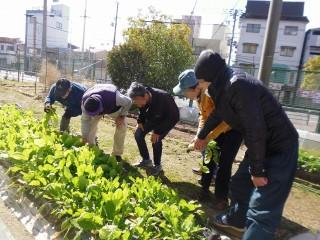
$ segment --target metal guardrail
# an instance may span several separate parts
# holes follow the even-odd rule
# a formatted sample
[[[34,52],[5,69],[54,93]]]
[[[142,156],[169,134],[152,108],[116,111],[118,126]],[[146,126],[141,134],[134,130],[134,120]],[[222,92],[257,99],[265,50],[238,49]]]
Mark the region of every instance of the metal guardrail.
[[[283,108],[287,113],[290,119],[294,121],[301,121],[301,124],[305,124],[308,126],[309,126],[311,122],[315,127],[313,128],[315,128],[314,132],[316,133],[320,133],[320,111],[318,110],[310,109],[295,107],[283,106]]]

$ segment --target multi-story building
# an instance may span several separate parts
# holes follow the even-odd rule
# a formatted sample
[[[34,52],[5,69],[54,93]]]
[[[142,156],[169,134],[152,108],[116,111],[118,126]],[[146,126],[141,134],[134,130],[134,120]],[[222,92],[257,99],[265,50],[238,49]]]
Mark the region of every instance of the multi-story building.
[[[188,25],[191,30],[191,33],[189,39],[191,45],[194,50],[194,55],[198,56],[201,52],[206,49],[210,49],[221,54],[223,57],[227,57],[227,41],[228,41],[226,33],[227,27],[224,25],[214,24],[212,28],[212,35],[209,37],[204,37],[200,35],[201,29],[201,20],[202,20],[201,16],[193,16],[183,15],[181,19],[176,19],[173,21],[180,23],[184,23]]]
[[[306,32],[305,37],[304,49],[302,57],[302,63],[305,64],[308,60],[310,58],[320,55],[320,28],[313,28],[315,29],[310,29]]]
[[[5,68],[11,66],[17,62],[17,58],[20,54],[20,50],[18,47],[19,43],[19,39],[17,38],[0,37],[0,67]]]
[[[303,16],[304,6],[304,2],[283,2],[283,6],[278,31],[275,51],[273,57],[273,69],[271,82],[289,85],[294,85],[296,78],[297,71],[303,49],[303,45],[306,27],[308,21],[307,17]],[[236,59],[234,65],[243,69],[257,76],[260,62],[265,35],[268,13],[270,2],[268,1],[254,1],[248,0],[245,13],[240,17],[240,28],[241,26],[240,36],[237,49]]]
[[[183,15],[181,19],[175,19],[174,22],[183,23],[187,24],[191,30],[190,42],[192,39],[193,38],[198,38],[200,34],[201,24],[202,17],[201,16],[197,16]]]
[[[52,5],[50,10],[47,14],[47,41],[46,45],[49,50],[51,48],[64,50],[68,49],[68,39],[69,17],[69,7],[65,5],[61,4]],[[38,64],[39,58],[41,54],[42,49],[42,41],[43,19],[43,10],[26,10],[26,30],[25,39],[26,49],[25,60],[27,64],[26,70],[30,68],[33,65]]]
[[[193,41],[194,53],[196,56],[200,55],[201,51],[205,50],[206,49],[210,49],[214,51],[219,53],[223,58],[227,58],[228,56],[228,47],[227,45],[228,41],[228,37],[227,33],[228,29],[226,25],[216,24],[214,24],[212,28],[212,33],[211,38],[200,38],[202,37],[194,38]]]

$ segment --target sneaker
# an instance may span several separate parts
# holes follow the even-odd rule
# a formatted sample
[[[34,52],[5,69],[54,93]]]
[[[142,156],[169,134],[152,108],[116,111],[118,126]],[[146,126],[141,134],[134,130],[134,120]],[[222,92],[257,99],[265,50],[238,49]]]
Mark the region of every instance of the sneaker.
[[[134,167],[138,167],[142,168],[147,167],[152,167],[152,165],[153,165],[151,160],[141,160],[141,161],[134,164],[133,165]]]
[[[240,233],[244,233],[245,231],[245,229],[243,228],[236,227],[232,225],[228,224],[227,216],[226,214],[222,214],[214,217],[213,221],[213,225],[227,232],[231,232],[229,231],[232,230]]]
[[[214,232],[210,234],[207,239],[210,240],[222,240],[221,235],[218,233]]]
[[[200,176],[202,175],[202,172],[200,168],[192,168],[192,172],[197,175],[201,175]]]
[[[115,157],[117,161],[117,162],[121,162],[122,161],[122,157],[118,155],[115,156]]]
[[[163,172],[162,166],[160,165],[156,165],[152,167],[150,171],[150,174],[154,176],[158,176],[161,172]]]

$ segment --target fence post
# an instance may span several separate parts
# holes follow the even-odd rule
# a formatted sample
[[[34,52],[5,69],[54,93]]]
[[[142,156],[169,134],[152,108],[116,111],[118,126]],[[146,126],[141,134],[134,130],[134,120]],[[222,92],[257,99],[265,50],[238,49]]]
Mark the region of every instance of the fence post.
[[[316,128],[316,133],[320,133],[320,112],[318,115],[318,120]]]

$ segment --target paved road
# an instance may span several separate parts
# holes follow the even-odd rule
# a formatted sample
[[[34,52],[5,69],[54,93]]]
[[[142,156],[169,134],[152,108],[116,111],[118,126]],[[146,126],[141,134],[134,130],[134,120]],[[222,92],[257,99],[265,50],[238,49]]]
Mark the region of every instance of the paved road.
[[[34,240],[34,237],[27,231],[25,227],[7,207],[4,203],[2,199],[0,197],[0,239],[3,240]]]

